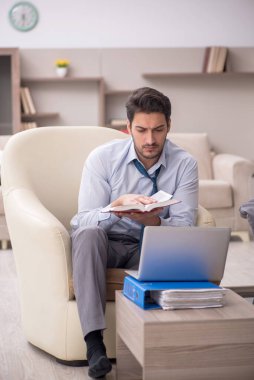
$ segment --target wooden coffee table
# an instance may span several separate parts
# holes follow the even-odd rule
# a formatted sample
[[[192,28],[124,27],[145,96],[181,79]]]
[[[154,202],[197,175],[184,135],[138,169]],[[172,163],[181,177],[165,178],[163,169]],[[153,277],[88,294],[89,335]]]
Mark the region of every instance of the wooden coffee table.
[[[221,284],[222,285],[229,288],[233,290],[237,293],[244,297],[254,297],[254,241],[244,243],[246,242],[232,242],[230,243],[227,257],[224,275]]]
[[[122,380],[126,379],[165,380],[254,380],[254,307],[240,296],[229,290],[226,299],[226,305],[222,308],[167,311],[160,310],[146,311],[140,308],[124,296],[121,291],[116,292],[116,314],[117,354],[117,379]]]

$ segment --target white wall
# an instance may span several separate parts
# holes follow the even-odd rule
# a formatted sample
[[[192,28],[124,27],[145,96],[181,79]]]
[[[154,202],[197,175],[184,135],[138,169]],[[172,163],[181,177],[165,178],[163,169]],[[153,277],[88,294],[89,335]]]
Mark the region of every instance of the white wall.
[[[17,0],[0,0],[0,47],[40,48],[113,47],[195,47],[213,45],[240,46],[254,46],[254,0],[71,0],[30,0],[39,10],[40,20],[35,29],[29,32],[19,32],[12,28],[8,19],[8,11]]]

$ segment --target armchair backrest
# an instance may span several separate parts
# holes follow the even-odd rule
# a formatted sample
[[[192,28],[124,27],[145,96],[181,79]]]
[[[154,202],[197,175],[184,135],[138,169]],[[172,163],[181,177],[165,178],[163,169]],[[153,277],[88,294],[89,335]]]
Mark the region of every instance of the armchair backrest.
[[[212,158],[209,144],[208,137],[206,133],[170,133],[168,134],[168,138],[174,143],[182,148],[188,152],[196,159],[198,163],[199,177],[201,179],[212,179],[213,176],[212,171]]]
[[[4,194],[14,191],[20,191],[27,190],[33,194],[42,204],[49,211],[65,226],[67,230],[70,228],[70,221],[72,217],[77,211],[78,194],[79,190],[82,170],[85,160],[91,151],[99,145],[115,139],[129,138],[127,134],[112,129],[101,127],[67,127],[44,127],[25,131],[12,136],[8,142],[4,151],[3,165],[2,169]],[[198,222],[199,225],[205,225],[211,222],[207,223],[207,215],[202,212],[202,218]],[[199,207],[199,216],[201,212]]]
[[[128,137],[128,135],[112,129],[101,127],[67,127],[44,127],[25,131],[12,136],[7,144],[4,153],[3,164],[2,171],[3,169],[4,192],[20,189],[27,189],[33,193],[47,209],[69,229],[70,220],[77,210],[77,206],[78,194],[83,166],[86,158],[91,151],[97,146],[113,139],[120,139]]]

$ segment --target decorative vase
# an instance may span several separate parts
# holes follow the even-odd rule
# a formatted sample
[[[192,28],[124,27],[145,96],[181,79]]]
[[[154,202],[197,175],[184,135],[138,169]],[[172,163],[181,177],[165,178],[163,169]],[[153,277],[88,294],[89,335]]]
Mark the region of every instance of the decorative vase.
[[[58,77],[65,77],[67,75],[68,71],[68,67],[56,67],[56,73]]]

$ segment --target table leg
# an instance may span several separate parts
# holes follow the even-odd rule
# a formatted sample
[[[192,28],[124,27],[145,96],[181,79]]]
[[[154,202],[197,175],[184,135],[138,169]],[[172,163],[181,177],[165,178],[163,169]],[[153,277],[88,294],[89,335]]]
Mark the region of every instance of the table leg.
[[[117,359],[116,364],[116,379],[119,380],[142,380],[142,367],[128,348],[119,336],[117,333],[116,342],[116,355]]]

